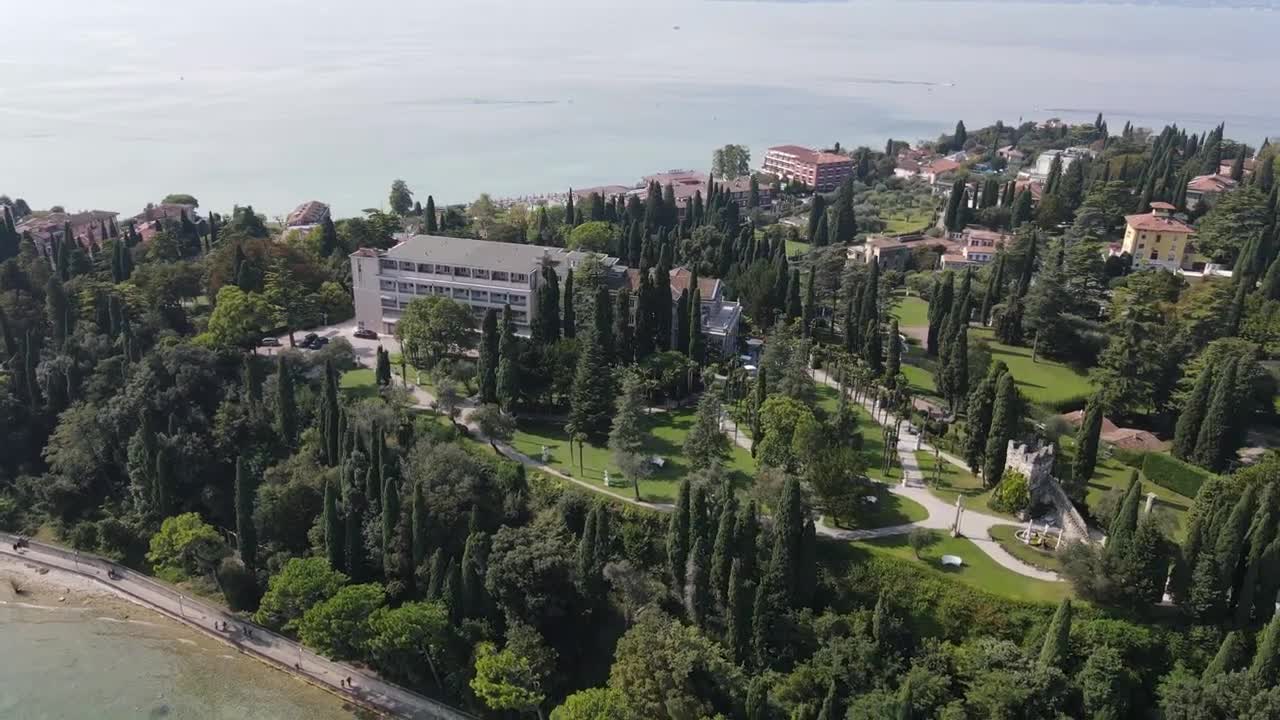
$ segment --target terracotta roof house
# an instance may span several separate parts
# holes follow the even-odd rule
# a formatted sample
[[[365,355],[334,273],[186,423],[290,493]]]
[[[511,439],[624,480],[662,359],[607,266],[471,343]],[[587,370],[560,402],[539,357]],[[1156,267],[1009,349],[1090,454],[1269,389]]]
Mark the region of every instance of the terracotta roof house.
[[[1135,268],[1150,267],[1164,268],[1175,272],[1181,268],[1187,258],[1189,239],[1195,231],[1190,225],[1173,216],[1174,206],[1163,202],[1152,202],[1150,213],[1126,216],[1126,229],[1121,248],[1132,256]]]
[[[921,174],[928,183],[933,184],[942,176],[960,169],[961,164],[953,160],[945,158],[940,158],[932,161],[921,168]]]
[[[1221,160],[1217,174],[1230,177],[1234,163],[1234,158]],[[1246,158],[1243,163],[1243,174],[1246,178],[1253,173],[1257,163],[1256,159],[1252,158]]]
[[[330,209],[327,204],[314,200],[299,204],[286,218],[286,228],[297,228],[322,224],[330,215]]]
[[[911,250],[918,247],[930,247],[941,245],[950,249],[955,244],[942,238],[934,239],[918,233],[911,233],[897,236],[874,235],[868,237],[863,244],[850,246],[847,251],[847,259],[869,265],[874,261],[883,269],[903,269]]]
[[[76,213],[52,212],[28,215],[16,223],[16,229],[21,234],[29,232],[35,244],[45,253],[49,252],[54,239],[62,240],[67,224],[71,226],[72,235],[80,246],[89,251],[93,251],[108,238],[117,236],[119,232],[115,219],[119,214],[112,211],[91,210]]]
[[[1227,175],[1217,174],[1195,176],[1186,185],[1186,197],[1188,209],[1196,209],[1202,205],[1210,205],[1215,202],[1218,196],[1237,187],[1238,183]]]
[[[1019,150],[1015,146],[1009,145],[997,149],[997,155],[1005,160],[1021,162],[1021,161],[1025,160],[1026,154]]]
[[[706,190],[709,178],[707,173],[690,170],[672,170],[643,177],[641,187],[628,191],[643,196],[649,185],[654,182],[663,187],[671,186],[678,211],[682,216],[695,194]],[[717,185],[724,191],[743,209],[748,207],[750,200],[750,177],[745,176],[733,180],[725,181],[717,181]],[[774,189],[773,183],[758,183],[759,201],[762,208],[773,204]]]
[[[941,265],[943,269],[968,267],[972,266],[979,267],[985,265],[994,259],[999,248],[1012,243],[1013,235],[976,226],[968,226],[961,231],[952,235],[960,244],[959,252],[944,254],[941,259]]]

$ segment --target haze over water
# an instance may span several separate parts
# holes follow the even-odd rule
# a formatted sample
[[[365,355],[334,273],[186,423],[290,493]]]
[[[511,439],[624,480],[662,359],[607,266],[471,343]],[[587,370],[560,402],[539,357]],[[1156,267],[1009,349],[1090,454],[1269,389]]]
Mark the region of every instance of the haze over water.
[[[402,176],[422,198],[466,202],[482,191],[511,196],[638,179],[641,174],[674,167],[707,167],[712,148],[727,141],[749,144],[757,163],[765,146],[785,142],[882,146],[886,138],[932,138],[962,117],[971,129],[993,121],[1060,116],[1083,120],[1104,111],[1114,132],[1127,120],[1155,126],[1174,121],[1200,130],[1225,119],[1228,135],[1255,143],[1280,129],[1279,63],[1273,50],[1280,14],[1226,9],[869,0],[844,3],[564,0],[534,2],[338,0],[43,0],[7,3],[5,43],[0,43],[0,154],[4,168],[1,192],[24,196],[35,206],[99,207],[131,212],[169,192],[193,192],[207,208],[225,210],[238,201],[275,216],[310,198],[329,201],[340,215],[385,203],[390,180]]]

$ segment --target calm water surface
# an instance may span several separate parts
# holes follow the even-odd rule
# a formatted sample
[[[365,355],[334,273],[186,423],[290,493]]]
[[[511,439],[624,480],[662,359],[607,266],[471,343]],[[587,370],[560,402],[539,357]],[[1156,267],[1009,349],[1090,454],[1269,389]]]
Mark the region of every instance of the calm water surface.
[[[758,160],[765,146],[785,142],[882,146],[886,137],[931,138],[963,117],[971,129],[998,119],[1061,117],[1088,119],[1103,110],[1117,132],[1126,119],[1153,126],[1175,121],[1199,130],[1226,120],[1228,134],[1255,142],[1280,130],[1279,56],[1273,51],[1280,13],[1220,9],[872,0],[820,3],[576,0],[525,2],[485,0],[169,0],[42,0],[6,3],[6,41],[0,44],[0,192],[25,195],[32,204],[131,210],[170,191],[193,192],[211,209],[246,202],[275,215],[308,198],[324,199],[344,214],[384,203],[390,179],[403,176],[422,198],[467,202],[481,191],[510,195],[633,180],[656,169],[708,165],[712,148],[727,141],[749,144]]]
[[[67,608],[37,609],[0,604],[0,720],[62,720],[82,717],[97,720],[175,719],[210,720],[335,720],[354,717],[337,698],[238,654],[231,648],[137,608],[127,612],[132,620],[120,620],[121,613]]]

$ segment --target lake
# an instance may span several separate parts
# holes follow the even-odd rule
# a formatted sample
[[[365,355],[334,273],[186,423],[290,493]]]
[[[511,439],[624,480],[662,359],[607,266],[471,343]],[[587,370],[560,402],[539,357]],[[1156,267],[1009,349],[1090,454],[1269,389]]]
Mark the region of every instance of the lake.
[[[142,609],[112,610],[61,607],[40,608],[3,604],[0,613],[0,720],[56,720],[91,717],[106,720],[180,718],[242,720],[333,720],[356,717],[334,696],[238,653],[230,647]]]
[[[170,192],[191,192],[210,210],[247,202],[275,217],[308,198],[330,202],[340,216],[385,203],[390,180],[401,176],[424,199],[464,203],[484,190],[501,197],[636,180],[643,174],[675,167],[708,167],[713,147],[728,142],[747,144],[757,165],[767,145],[787,143],[883,146],[886,138],[934,138],[963,118],[971,130],[999,119],[1091,118],[1102,110],[1117,133],[1127,119],[1151,127],[1174,121],[1199,131],[1225,121],[1228,135],[1255,143],[1280,129],[1280,93],[1274,92],[1280,61],[1272,50],[1280,13],[1231,9],[875,0],[824,3],[554,0],[533,3],[486,0],[391,1],[254,0],[40,0],[6,8],[6,41],[0,44],[0,156],[5,164],[2,192],[25,197],[34,207],[103,208],[132,212]]]

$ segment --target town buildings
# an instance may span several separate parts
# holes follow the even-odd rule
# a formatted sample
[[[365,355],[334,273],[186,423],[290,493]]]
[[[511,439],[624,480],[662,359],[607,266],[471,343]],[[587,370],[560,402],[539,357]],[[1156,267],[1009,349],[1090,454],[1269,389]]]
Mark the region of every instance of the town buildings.
[[[826,192],[837,189],[853,172],[854,168],[852,159],[843,155],[815,150],[795,145],[783,145],[769,148],[765,155],[762,170],[788,181],[799,181],[819,192]]]
[[[542,266],[549,264],[561,278],[589,258],[598,258],[608,271],[604,280],[612,292],[626,286],[636,289],[639,285],[638,271],[619,266],[617,258],[560,248],[438,236],[399,234],[396,245],[385,252],[363,247],[351,254],[354,309],[358,327],[391,334],[403,311],[415,297],[444,296],[470,307],[479,318],[492,308],[499,310],[509,303],[519,333],[527,334],[536,313],[536,294],[542,282]],[[722,283],[714,278],[698,279],[706,347],[725,353],[735,353],[742,310],[740,303],[724,300]],[[680,293],[689,289],[692,274],[682,267],[671,270],[672,301],[678,300]]]
[[[951,239],[954,243],[940,259],[941,269],[956,269],[968,267],[979,267],[990,263],[995,257],[999,249],[1011,245],[1013,241],[1013,235],[976,226],[967,226],[961,232],[951,234]]]
[[[848,260],[869,265],[876,262],[882,270],[904,270],[913,248],[931,246],[930,237],[917,233],[910,234],[890,236],[876,235],[869,236],[863,244],[850,246],[847,251]],[[940,238],[933,241],[941,244]]]
[[[43,253],[48,254],[55,240],[62,241],[69,225],[72,236],[81,247],[91,252],[100,247],[106,239],[117,236],[119,231],[116,222],[117,213],[113,211],[92,210],[75,213],[53,212],[34,213],[23,218],[16,223],[16,229],[19,234],[30,234],[33,241]]]
[[[312,227],[324,223],[330,216],[330,209],[327,204],[313,200],[301,204],[287,215],[285,225],[288,229],[300,229]]]
[[[640,195],[642,200],[650,184],[655,183],[664,188],[671,185],[679,216],[680,214],[681,218],[695,195],[706,190],[710,179],[707,173],[691,170],[671,170],[643,177],[641,187],[629,191],[628,194]],[[724,192],[743,210],[750,206],[750,176],[745,176],[725,181],[716,181],[716,185]],[[757,183],[759,207],[768,207],[773,204],[775,189],[772,183]]]
[[[1071,147],[1064,150],[1048,150],[1037,156],[1035,164],[1031,167],[1019,172],[1019,178],[1028,179],[1037,183],[1045,183],[1050,173],[1055,159],[1061,159],[1061,168],[1064,172],[1077,160],[1094,157],[1098,153],[1086,147]]]
[[[1189,240],[1194,231],[1191,226],[1173,216],[1174,206],[1163,202],[1152,202],[1150,213],[1126,216],[1126,227],[1121,249],[1133,258],[1134,267],[1163,268],[1177,273],[1186,260]]]
[[[1186,204],[1188,209],[1195,210],[1202,205],[1212,205],[1220,195],[1236,188],[1239,183],[1227,175],[1215,174],[1196,176],[1189,181],[1186,187]]]

